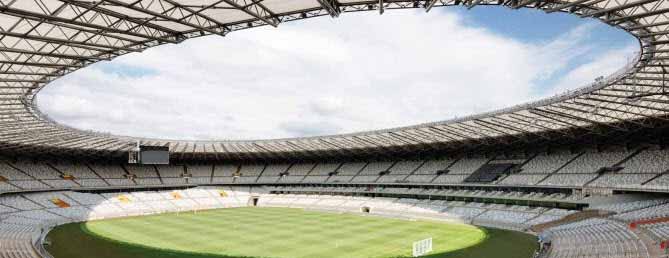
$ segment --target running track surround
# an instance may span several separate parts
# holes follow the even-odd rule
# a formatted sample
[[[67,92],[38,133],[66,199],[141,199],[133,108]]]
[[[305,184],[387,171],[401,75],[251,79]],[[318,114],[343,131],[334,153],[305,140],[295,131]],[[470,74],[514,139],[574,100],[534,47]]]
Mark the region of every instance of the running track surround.
[[[629,122],[646,128],[666,121],[669,105],[664,86],[669,52],[669,0],[575,0],[565,1],[523,0],[422,0],[416,1],[286,0],[96,0],[90,1],[68,0],[0,0],[0,150],[15,153],[70,153],[78,155],[120,155],[134,146],[137,139],[148,145],[169,145],[172,153],[230,158],[257,157],[299,157],[406,150],[463,144],[497,144],[503,139],[520,138],[524,135],[536,135],[543,137],[571,128],[589,129],[596,125],[610,131],[624,131],[629,129],[619,124]],[[339,135],[284,139],[237,141],[194,141],[149,139],[103,134],[75,129],[56,123],[38,110],[34,101],[37,93],[51,81],[93,63],[167,43],[178,43],[190,38],[214,34],[225,35],[233,31],[262,26],[280,26],[285,22],[321,16],[338,17],[346,12],[371,11],[382,14],[393,9],[420,8],[429,11],[434,7],[461,5],[477,9],[484,5],[501,5],[510,8],[536,8],[548,12],[566,12],[582,17],[590,17],[627,31],[639,40],[640,50],[636,59],[616,73],[591,85],[555,97],[491,112],[461,118],[406,127]]]

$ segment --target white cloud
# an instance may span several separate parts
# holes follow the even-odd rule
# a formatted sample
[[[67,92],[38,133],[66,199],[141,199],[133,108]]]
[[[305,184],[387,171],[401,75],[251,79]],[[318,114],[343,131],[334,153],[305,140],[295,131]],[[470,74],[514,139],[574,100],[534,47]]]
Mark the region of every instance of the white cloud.
[[[638,51],[638,46],[630,46],[620,49],[614,49],[607,51],[598,58],[590,62],[577,66],[564,75],[553,87],[553,92],[563,92],[574,88],[574,85],[586,86],[586,84],[594,82],[594,79],[600,76],[607,76],[612,74],[622,68],[636,56],[632,54]]]
[[[38,95],[38,103],[41,109],[58,121],[80,128],[112,132],[117,134],[164,138],[205,139],[245,139],[274,138],[343,133],[408,125],[445,119],[504,107],[533,99],[540,95],[578,86],[593,79],[592,74],[621,66],[617,52],[583,65],[572,71],[552,89],[537,95],[538,84],[569,66],[570,62],[593,49],[583,41],[592,28],[586,24],[548,42],[532,44],[506,37],[479,27],[466,26],[457,14],[450,12],[434,12],[427,15],[416,11],[396,11],[379,16],[371,13],[347,14],[337,19],[321,18],[281,25],[278,29],[262,28],[232,33],[227,38],[207,37],[189,40],[179,45],[168,45],[114,59],[116,73],[97,65],[77,72],[59,80]],[[126,76],[122,70],[136,67],[153,71],[142,76]]]

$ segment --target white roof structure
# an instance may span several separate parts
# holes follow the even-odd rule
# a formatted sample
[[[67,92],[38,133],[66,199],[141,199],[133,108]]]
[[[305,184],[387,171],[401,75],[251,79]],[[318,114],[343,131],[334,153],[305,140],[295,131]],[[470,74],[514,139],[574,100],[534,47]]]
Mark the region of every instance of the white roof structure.
[[[131,149],[138,140],[147,145],[168,145],[173,154],[215,155],[225,157],[248,156],[253,157],[355,152],[361,150],[411,149],[416,146],[434,147],[458,144],[483,144],[522,138],[528,135],[540,137],[550,134],[569,134],[563,131],[574,128],[619,131],[630,130],[627,126],[652,127],[666,122],[669,103],[666,75],[669,59],[669,2],[662,0],[388,0],[369,1],[347,0],[46,0],[0,0],[0,150],[18,153],[122,153]],[[101,60],[109,60],[121,55],[168,43],[178,43],[190,38],[213,34],[222,35],[238,30],[268,25],[277,26],[289,21],[327,15],[335,18],[344,12],[371,11],[382,13],[391,9],[422,8],[429,12],[434,7],[461,5],[471,8],[480,5],[502,5],[511,8],[535,8],[550,12],[566,12],[583,17],[591,17],[624,30],[640,40],[639,56],[620,71],[586,87],[554,97],[497,111],[462,118],[407,127],[351,134],[287,139],[236,141],[190,141],[145,139],[101,134],[76,129],[58,124],[39,112],[34,103],[35,95],[50,82],[71,72]]]

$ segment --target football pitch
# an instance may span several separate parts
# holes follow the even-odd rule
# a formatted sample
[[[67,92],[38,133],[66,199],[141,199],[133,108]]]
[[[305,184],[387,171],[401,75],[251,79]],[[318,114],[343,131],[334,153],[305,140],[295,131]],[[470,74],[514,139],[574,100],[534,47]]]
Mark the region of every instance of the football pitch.
[[[46,248],[56,258],[157,258],[170,257],[177,258],[253,257],[300,258],[380,258],[411,257],[412,242],[430,237],[433,238],[434,251],[426,257],[473,258],[530,258],[534,252],[536,241],[534,237],[519,232],[480,228],[469,225],[428,221],[414,221],[367,216],[310,211],[286,208],[233,208],[206,211],[124,218],[63,225],[49,233],[48,239],[52,244]]]

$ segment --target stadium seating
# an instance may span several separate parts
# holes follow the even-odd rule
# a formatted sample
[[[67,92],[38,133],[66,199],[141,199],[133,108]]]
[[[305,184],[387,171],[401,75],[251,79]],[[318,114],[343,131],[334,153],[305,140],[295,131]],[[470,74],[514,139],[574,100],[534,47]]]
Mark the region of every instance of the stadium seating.
[[[656,174],[666,172],[669,168],[669,152],[666,150],[644,150],[635,156],[631,158],[622,164],[620,165],[624,168],[619,172],[624,173],[643,173]]]
[[[490,159],[486,158],[463,158],[453,164],[449,168],[449,174],[464,174],[469,175],[471,174],[483,165]]]
[[[1,249],[0,254],[20,252],[33,253],[33,241],[42,228],[70,222],[171,212],[181,212],[195,210],[247,206],[252,195],[259,197],[258,206],[303,208],[342,212],[367,212],[381,216],[409,218],[425,218],[464,222],[515,230],[527,230],[530,226],[557,220],[574,212],[568,210],[531,207],[519,205],[407,198],[376,198],[372,197],[302,194],[275,194],[271,192],[284,191],[319,192],[323,191],[349,193],[355,192],[400,193],[435,196],[445,194],[465,196],[552,199],[569,198],[564,195],[517,192],[457,190],[449,189],[391,188],[379,187],[371,189],[365,187],[317,186],[304,187],[292,186],[257,187],[201,187],[176,190],[104,193],[99,194],[68,191],[0,195],[0,228],[19,226],[30,234],[0,237],[0,244],[23,243],[24,249]],[[637,237],[622,224],[611,220],[592,219],[551,228],[548,232],[553,237],[553,247],[548,257],[594,257],[598,254],[615,255],[605,257],[641,257],[646,250]],[[666,199],[655,199],[601,205],[596,208],[618,212],[616,219],[629,220],[669,214]],[[665,223],[646,228],[659,238],[665,237],[668,231]],[[568,249],[576,242],[583,243],[592,248]],[[58,204],[63,201],[67,206]]]
[[[129,173],[137,177],[138,178],[158,178],[159,176],[157,169],[153,166],[131,165],[127,165],[126,168]]]
[[[91,165],[90,168],[103,178],[108,179],[120,179],[125,178],[126,174],[126,173],[121,166],[117,165],[107,165],[97,164],[95,165]]]
[[[554,174],[538,184],[538,185],[553,186],[572,186],[576,187],[583,186],[590,181],[596,178],[597,174],[592,173],[582,174],[570,173],[568,174]]]
[[[611,211],[620,214],[653,207],[658,206],[669,203],[669,200],[663,199],[653,199],[649,200],[644,200],[625,202],[618,202],[609,204],[597,205],[590,207],[595,209]]]
[[[158,165],[160,166],[156,166],[156,168],[161,178],[177,178],[181,177],[185,174],[185,170],[184,166],[174,165]]]
[[[273,176],[275,177],[280,175],[281,174],[286,172],[290,166],[290,164],[270,164],[272,165],[267,165],[262,173],[263,176]]]
[[[307,163],[284,164],[216,165],[166,165],[154,166],[99,164],[90,164],[63,162],[50,163],[30,161],[0,162],[0,191],[12,191],[50,189],[69,189],[98,187],[206,184],[291,183],[378,183],[385,184],[402,183],[431,184],[467,184],[466,180],[475,171],[489,161],[493,163],[500,161],[477,157],[465,157],[458,159],[428,160],[417,160],[389,162]],[[669,160],[667,150],[652,149],[606,151],[602,152],[586,151],[579,153],[569,153],[559,152],[548,154],[544,153],[532,156],[519,168],[489,184],[505,186],[583,187],[631,189],[669,190],[669,174],[663,174],[669,171]],[[603,172],[604,167],[610,169]]]
[[[359,213],[364,211],[381,216],[446,220],[524,231],[533,226],[556,221],[576,211],[518,205],[529,200],[539,202],[580,202],[585,196],[562,191],[556,193],[516,188],[524,186],[635,190],[669,191],[669,156],[666,150],[650,148],[638,150],[593,151],[544,153],[510,161],[522,165],[488,184],[497,188],[459,187],[468,185],[466,179],[486,164],[497,164],[509,160],[480,157],[464,157],[456,159],[328,163],[192,165],[165,165],[153,166],[101,164],[85,164],[77,162],[0,161],[0,192],[18,192],[0,195],[0,227],[26,230],[26,234],[12,239],[0,234],[0,241],[7,246],[14,241],[24,244],[26,249],[3,249],[0,254],[12,253],[30,257],[35,251],[32,242],[41,228],[69,222],[192,210],[247,206],[251,195],[260,197],[258,205]],[[636,234],[647,235],[659,242],[669,237],[669,223],[643,224],[640,232],[631,232],[621,224],[669,216],[669,201],[659,198],[596,205],[590,208],[615,212],[610,218],[575,222],[548,229],[553,238],[552,247],[546,257],[599,257],[603,255],[616,255],[611,257],[643,257],[645,250]],[[204,186],[174,190],[134,192],[130,189],[119,192],[98,194],[78,192],[72,190],[95,188],[173,186],[182,186],[222,184],[227,186]],[[564,246],[578,242],[587,243],[591,248],[570,249]],[[405,184],[444,185],[439,187],[410,187]],[[490,202],[472,202],[472,200],[503,200],[505,204]],[[272,184],[252,188],[238,184]],[[47,190],[51,192],[21,193],[25,190]],[[395,198],[400,195],[410,195],[411,198]],[[343,195],[321,195],[324,193],[338,193]],[[370,195],[391,197],[362,197]]]
[[[186,167],[187,173],[189,174],[193,177],[211,177],[213,172],[213,166],[211,165],[189,165],[187,166]]]
[[[39,179],[60,179],[62,178],[60,173],[47,165],[46,163],[40,162],[23,161],[19,161],[13,164],[16,168],[24,172],[29,174],[32,178]]]
[[[512,174],[514,175],[510,175],[499,182],[498,184],[503,185],[534,185],[541,181],[543,179],[547,177],[547,175],[543,174]]]
[[[664,174],[660,176],[651,181],[644,185],[643,184],[643,188],[652,189],[662,190],[666,191],[669,190],[669,174]]]
[[[546,153],[540,154],[534,157],[521,168],[521,173],[528,174],[548,174],[556,171],[563,166],[573,159],[577,156],[577,154],[565,153],[544,154]]]
[[[326,176],[333,172],[337,171],[337,170],[343,164],[339,163],[318,163],[312,170],[309,174],[309,175],[318,176]]]
[[[359,173],[359,175],[372,175],[377,176],[382,172],[388,171],[390,167],[395,163],[393,162],[369,162]]]
[[[292,176],[304,176],[310,174],[310,171],[311,173],[313,169],[315,169],[316,164],[312,163],[303,163],[299,164],[293,164],[287,171],[288,174]]]
[[[433,183],[453,184],[463,182],[469,175],[446,174],[445,174],[444,175],[440,175],[431,181]]]
[[[665,203],[649,203],[648,205],[649,207],[638,209],[633,210],[621,213],[614,216],[617,219],[630,222],[636,220],[649,219],[665,217],[669,216],[669,204]]]
[[[208,177],[192,177],[187,179],[188,183],[191,184],[210,184],[211,182],[211,177],[207,176]]]
[[[605,257],[616,258],[639,257],[649,257],[648,251],[646,247],[635,234],[628,230],[625,225],[611,220],[599,219],[589,219],[587,220],[552,228],[547,233],[552,240],[552,248],[548,257]]]
[[[635,189],[643,188],[642,183],[646,182],[656,176],[653,174],[641,174],[619,173],[615,174],[605,174],[589,184],[589,186],[604,187],[626,188]]]
[[[247,165],[241,166],[241,168],[239,171],[241,175],[242,176],[251,177],[255,176],[256,177],[261,175],[265,168],[265,165],[257,165],[253,164],[255,165]]]
[[[669,240],[669,223],[665,222],[662,223],[656,223],[649,225],[643,225],[642,228],[647,231],[656,242],[657,243],[664,241]]]
[[[349,175],[353,176],[358,174],[361,170],[367,166],[367,163],[361,162],[355,162],[351,163],[345,163],[341,165],[337,171],[338,175]]]
[[[402,161],[395,163],[390,169],[389,167],[390,174],[403,175],[408,175],[412,173],[422,165],[426,162],[424,161]]]
[[[223,165],[219,166],[218,165],[214,166],[214,176],[217,177],[230,177],[237,172],[238,166],[234,165]]]
[[[595,173],[600,169],[604,167],[609,167],[614,165],[621,161],[626,157],[630,155],[630,153],[625,151],[612,151],[610,152],[587,152],[581,155],[558,171],[560,173]]]

